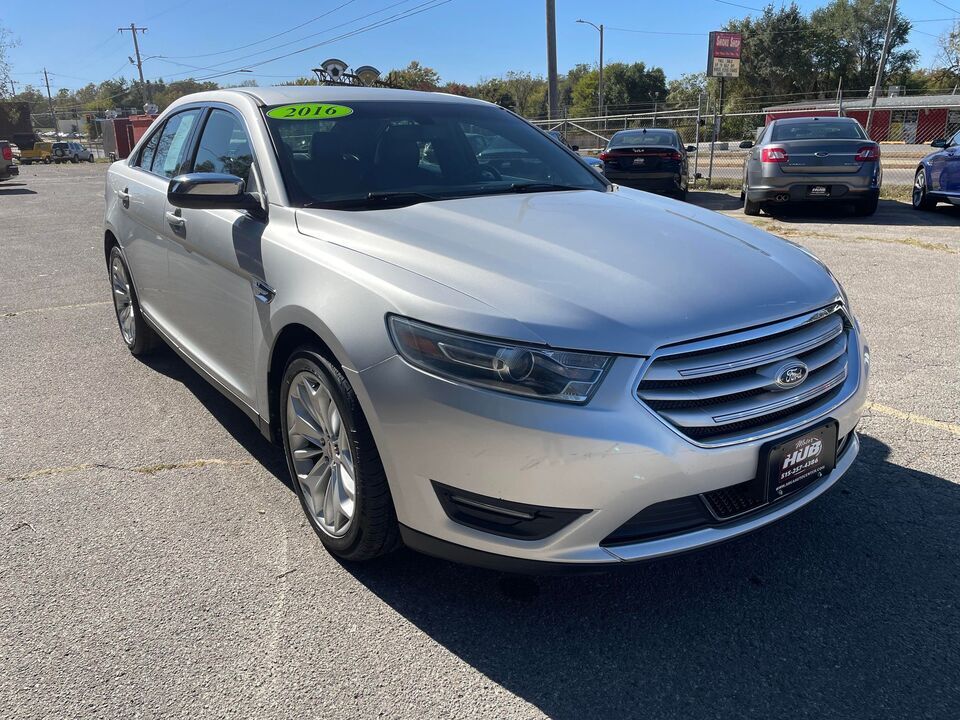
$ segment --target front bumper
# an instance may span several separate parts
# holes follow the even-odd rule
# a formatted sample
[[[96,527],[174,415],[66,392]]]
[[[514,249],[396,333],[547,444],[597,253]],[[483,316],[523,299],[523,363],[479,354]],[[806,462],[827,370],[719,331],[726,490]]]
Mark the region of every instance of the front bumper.
[[[777,520],[802,507],[830,488],[851,465],[860,447],[853,434],[832,473],[788,499],[723,524],[628,544],[604,546],[602,541],[643,509],[660,502],[706,493],[745,482],[757,474],[761,446],[772,437],[713,447],[701,447],[667,426],[634,396],[643,359],[618,356],[594,398],[585,407],[527,400],[459,385],[422,373],[395,356],[361,372],[347,371],[359,396],[382,457],[405,540],[412,548],[473,564],[523,571],[594,570],[693,550],[731,539]],[[435,489],[435,483],[513,503],[585,511],[550,536],[530,540],[507,537],[456,522],[445,511]],[[838,421],[840,438],[851,434],[866,404],[867,368],[858,331],[850,348],[852,371],[828,414],[803,419],[807,425],[828,417]]]

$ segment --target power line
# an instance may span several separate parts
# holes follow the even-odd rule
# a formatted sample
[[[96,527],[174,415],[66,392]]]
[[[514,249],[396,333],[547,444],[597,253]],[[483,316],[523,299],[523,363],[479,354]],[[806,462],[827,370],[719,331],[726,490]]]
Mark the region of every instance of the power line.
[[[175,59],[194,59],[214,56],[228,54],[254,46],[282,36],[288,34],[330,15],[339,10],[355,2],[357,0],[347,0],[347,1],[322,14],[288,29],[262,39],[227,50],[216,51],[208,53],[186,56],[165,56]],[[403,0],[408,2],[411,0]]]
[[[758,12],[763,12],[762,9],[743,5],[725,0],[713,0],[719,3],[736,7],[750,10]]]
[[[948,10],[957,14],[960,14],[960,12],[953,8],[945,4],[939,0],[933,0],[936,4]]]
[[[235,58],[228,59],[211,65],[211,68],[219,68],[227,65],[240,63],[246,60],[278,50],[296,44],[313,37],[347,26],[364,19],[380,14],[398,6],[406,4],[413,0],[400,0],[379,9],[351,19],[333,26],[328,27],[314,33],[261,50]],[[418,5],[384,19],[387,20],[417,9],[423,5]],[[178,73],[175,77],[190,74],[188,73]],[[172,56],[176,59],[182,59],[177,56]]]
[[[436,8],[449,3],[454,0],[429,0],[420,5],[403,12],[318,43],[287,53],[254,63],[245,63],[242,67],[249,68],[257,67],[309,51],[328,44],[380,28]],[[208,78],[197,78],[202,81]],[[223,65],[228,63],[219,63]]]

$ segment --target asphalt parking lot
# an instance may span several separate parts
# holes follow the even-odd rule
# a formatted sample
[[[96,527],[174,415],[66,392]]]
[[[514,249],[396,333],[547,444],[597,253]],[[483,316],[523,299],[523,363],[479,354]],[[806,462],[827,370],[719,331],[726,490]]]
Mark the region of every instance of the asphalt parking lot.
[[[885,200],[874,218],[800,212],[746,219],[733,195],[694,192],[691,201],[756,223],[816,252],[843,282],[872,345],[871,407],[861,425],[864,449],[856,466],[829,495],[776,526],[708,551],[599,576],[523,580],[404,553],[365,567],[342,567],[327,554],[306,523],[286,479],[282,457],[241,414],[169,351],[144,364],[131,357],[118,337],[100,245],[105,165],[25,166],[20,181],[0,184],[0,619],[0,718],[289,718],[293,717],[540,718],[958,718],[960,706],[960,214],[955,208],[922,215],[903,204]]]

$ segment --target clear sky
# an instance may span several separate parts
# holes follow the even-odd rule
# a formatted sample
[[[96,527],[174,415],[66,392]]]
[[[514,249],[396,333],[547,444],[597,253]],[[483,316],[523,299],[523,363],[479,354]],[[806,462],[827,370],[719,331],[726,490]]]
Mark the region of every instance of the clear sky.
[[[38,15],[38,4],[19,0],[0,6],[0,21],[21,43],[10,54],[16,83],[40,85],[44,66],[51,72],[51,86],[72,88],[116,76],[134,77],[135,69],[126,59],[133,51],[130,33],[119,34],[116,27],[134,22],[149,29],[140,39],[147,79],[216,76],[217,82],[228,83],[252,77],[264,85],[307,74],[326,57],[339,57],[353,66],[371,64],[385,72],[415,59],[438,70],[442,80],[470,83],[514,69],[546,74],[544,0],[193,0],[69,0],[56,0]],[[597,62],[598,32],[574,21],[580,17],[605,26],[605,61],[641,61],[664,68],[668,78],[704,69],[707,31],[719,28],[726,20],[751,14],[752,10],[712,0],[608,0],[599,4],[578,0],[557,0],[558,61],[561,72],[579,62]],[[936,60],[936,37],[960,17],[960,0],[900,0],[901,11],[916,24],[911,40],[926,68]],[[799,5],[806,11],[825,4],[826,0],[800,0]],[[736,0],[737,5],[762,8],[762,0]],[[320,43],[325,44],[281,59],[272,59]],[[240,68],[251,68],[253,73],[221,75]],[[335,38],[358,30],[352,37]]]

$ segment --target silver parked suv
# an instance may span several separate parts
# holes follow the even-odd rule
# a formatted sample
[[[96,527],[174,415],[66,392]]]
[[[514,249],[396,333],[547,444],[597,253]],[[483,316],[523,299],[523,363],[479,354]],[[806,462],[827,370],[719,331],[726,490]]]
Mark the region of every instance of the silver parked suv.
[[[865,403],[869,354],[843,291],[822,263],[801,248],[725,216],[611,184],[537,129],[500,107],[462,97],[367,88],[284,87],[224,90],[188,96],[168,107],[127,160],[112,164],[107,178],[104,247],[121,336],[134,355],[146,354],[161,338],[250,416],[267,437],[283,445],[291,478],[309,522],[330,551],[350,561],[373,558],[401,545],[465,562],[515,570],[600,568],[694,549],[741,535],[786,516],[825,492],[849,469],[860,447],[854,431]],[[509,160],[483,160],[488,147],[512,147]]]
[[[739,147],[750,150],[744,164],[741,198],[744,202],[744,214],[759,215],[762,207],[790,202],[851,203],[858,215],[869,216],[877,210],[882,177],[879,144],[868,139],[861,126],[854,118],[815,118],[774,119],[760,134],[755,145],[750,141],[742,142]]]

